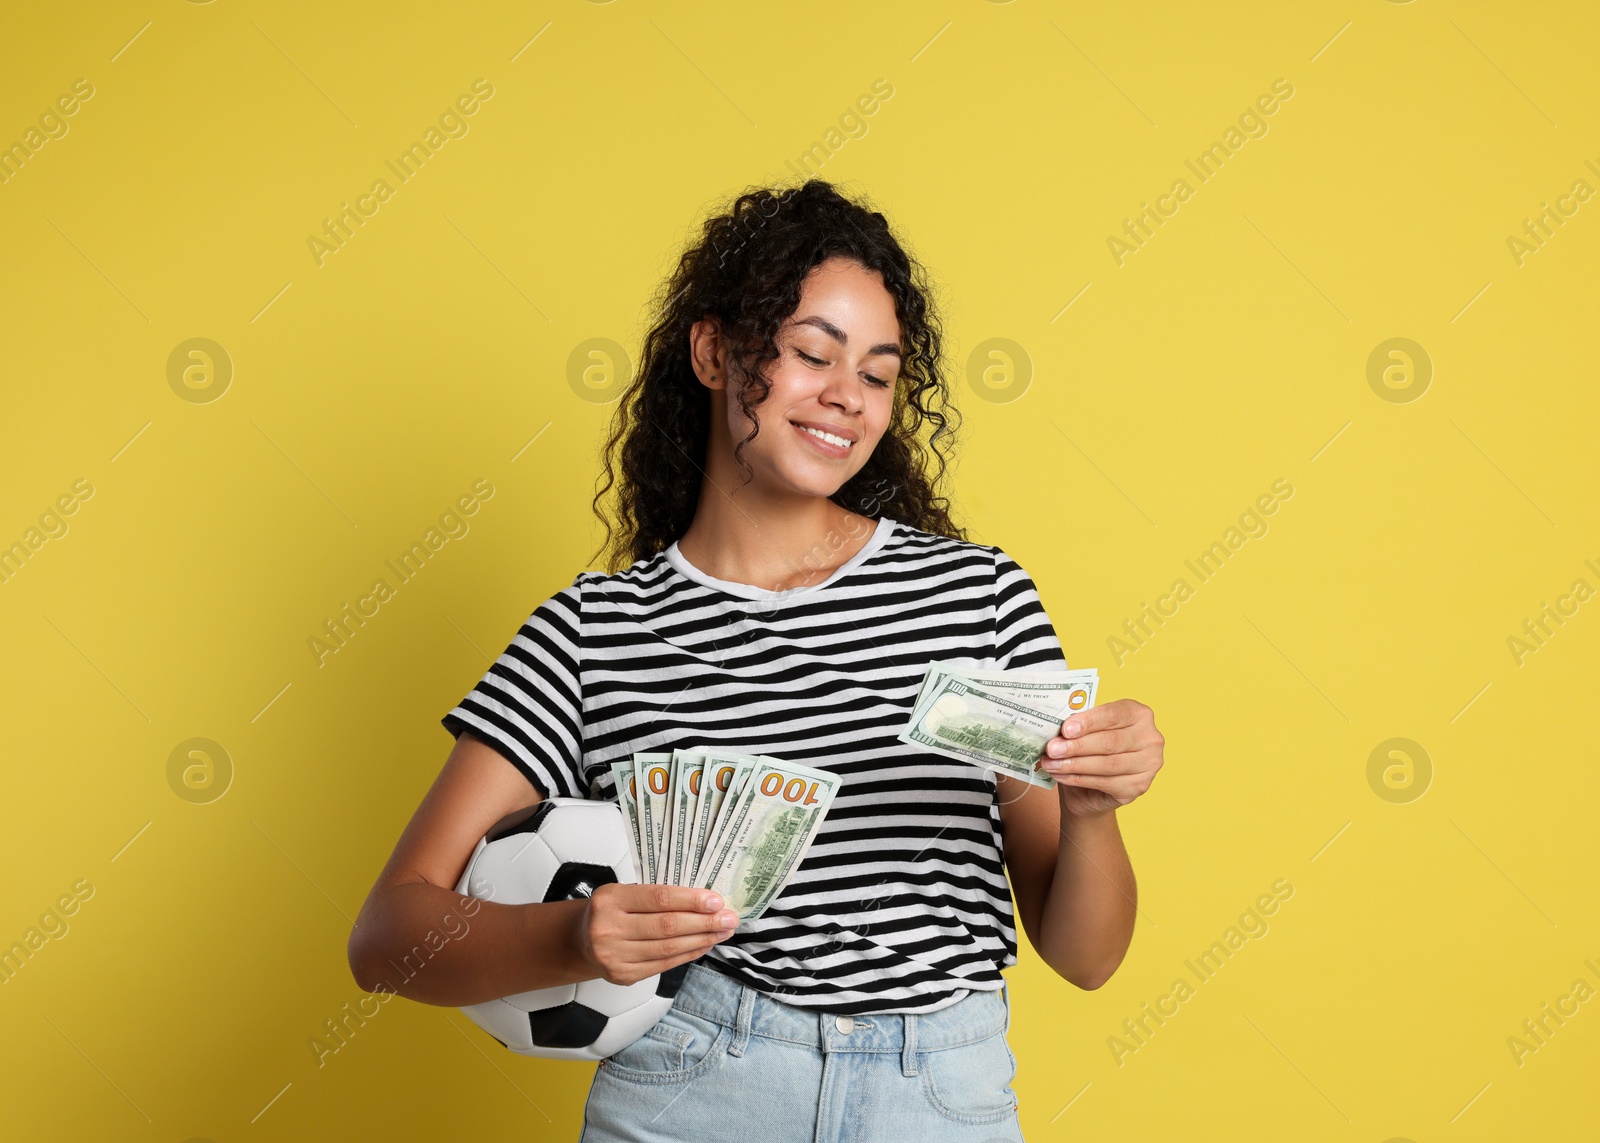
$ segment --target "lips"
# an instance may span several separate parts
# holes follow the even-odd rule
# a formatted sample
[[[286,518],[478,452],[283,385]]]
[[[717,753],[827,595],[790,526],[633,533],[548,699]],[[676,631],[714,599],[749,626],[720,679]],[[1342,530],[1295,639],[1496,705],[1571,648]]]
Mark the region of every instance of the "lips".
[[[832,459],[843,459],[850,456],[856,436],[853,432],[831,428],[825,425],[810,425],[799,422],[792,422],[797,432],[813,449]],[[809,426],[849,439],[853,444],[836,444],[806,431]]]
[[[824,422],[808,422],[790,422],[803,429],[807,428],[821,430],[842,438],[853,443],[859,440],[859,433],[855,430],[845,426],[832,424]]]

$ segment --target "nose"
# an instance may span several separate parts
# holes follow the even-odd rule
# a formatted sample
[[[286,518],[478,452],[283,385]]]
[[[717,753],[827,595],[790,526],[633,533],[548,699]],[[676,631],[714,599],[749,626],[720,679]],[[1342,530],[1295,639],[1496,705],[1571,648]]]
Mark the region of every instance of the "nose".
[[[857,415],[864,409],[863,380],[842,361],[836,368],[828,372],[825,385],[819,399],[823,404],[832,406],[851,416]]]

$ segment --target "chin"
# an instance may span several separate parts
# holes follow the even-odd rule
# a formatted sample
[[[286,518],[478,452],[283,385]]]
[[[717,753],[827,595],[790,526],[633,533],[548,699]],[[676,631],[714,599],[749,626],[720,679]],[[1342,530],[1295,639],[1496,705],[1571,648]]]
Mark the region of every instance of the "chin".
[[[826,499],[835,495],[854,474],[853,473],[842,480],[835,474],[807,473],[780,474],[776,483],[786,486],[795,493]]]
[[[795,491],[821,499],[830,499],[838,493],[843,486],[843,483],[825,482],[815,482],[808,484],[795,485]]]

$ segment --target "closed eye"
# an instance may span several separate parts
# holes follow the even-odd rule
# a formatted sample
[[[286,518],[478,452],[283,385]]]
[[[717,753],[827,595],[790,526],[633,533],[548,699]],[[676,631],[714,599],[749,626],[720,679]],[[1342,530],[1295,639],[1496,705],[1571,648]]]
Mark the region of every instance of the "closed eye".
[[[864,379],[875,387],[884,388],[889,387],[892,383],[870,374],[862,374]],[[827,363],[800,350],[796,349],[796,354],[809,364],[821,366]]]

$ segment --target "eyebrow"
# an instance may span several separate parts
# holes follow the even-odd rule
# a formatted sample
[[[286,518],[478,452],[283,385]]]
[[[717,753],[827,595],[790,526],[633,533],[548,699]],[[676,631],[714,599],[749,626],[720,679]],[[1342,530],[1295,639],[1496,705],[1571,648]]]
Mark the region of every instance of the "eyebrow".
[[[820,330],[842,345],[848,345],[848,336],[844,331],[825,318],[817,315],[813,315],[796,320],[795,324],[810,325]],[[873,346],[867,351],[866,356],[885,355],[892,355],[904,361],[902,352],[898,344],[885,342]]]

